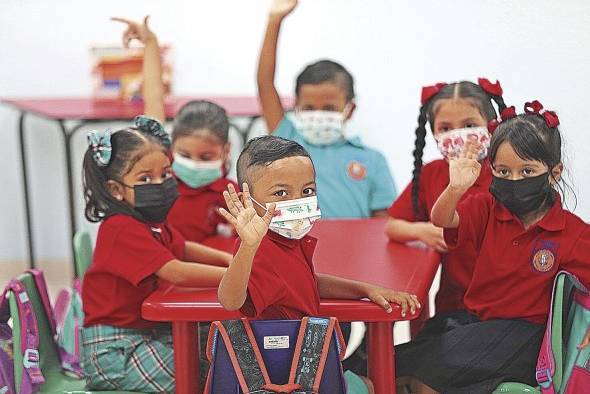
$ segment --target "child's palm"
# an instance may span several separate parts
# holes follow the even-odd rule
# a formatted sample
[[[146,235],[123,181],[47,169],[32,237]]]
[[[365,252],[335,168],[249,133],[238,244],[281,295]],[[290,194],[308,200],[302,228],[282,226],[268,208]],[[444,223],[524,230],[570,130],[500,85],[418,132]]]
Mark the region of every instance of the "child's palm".
[[[269,228],[270,220],[267,223],[266,217],[260,217],[254,208],[250,207],[240,211],[236,219],[237,221],[235,226],[238,234],[241,240],[248,245],[255,245],[259,243],[265,235]]]
[[[450,179],[450,186],[461,190],[465,190],[471,187],[477,179],[481,170],[481,165],[477,160],[478,154],[482,147],[477,141],[469,140],[465,145],[458,158],[450,159],[449,165]]]
[[[281,16],[285,16],[292,12],[297,5],[298,0],[273,0],[270,10],[270,15]]]
[[[248,185],[244,182],[243,187],[243,204],[240,200],[232,184],[228,185],[228,190],[223,192],[223,194],[228,210],[220,208],[219,212],[228,222],[234,226],[242,242],[247,245],[252,246],[258,245],[268,230],[271,221],[275,211],[275,205],[271,204],[264,216],[260,217],[253,206],[249,191]]]

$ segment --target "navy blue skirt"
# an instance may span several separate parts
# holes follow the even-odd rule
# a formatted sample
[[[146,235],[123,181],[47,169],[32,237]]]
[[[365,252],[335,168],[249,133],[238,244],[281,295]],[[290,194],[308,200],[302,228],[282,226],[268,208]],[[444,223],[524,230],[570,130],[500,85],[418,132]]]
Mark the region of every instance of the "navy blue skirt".
[[[535,367],[544,331],[544,326],[521,320],[497,320],[481,321],[474,315],[464,312],[452,312],[431,318],[414,341],[395,347],[396,359],[396,376],[401,377],[414,377],[440,393],[491,393],[501,382],[517,382],[536,386],[535,375]]]

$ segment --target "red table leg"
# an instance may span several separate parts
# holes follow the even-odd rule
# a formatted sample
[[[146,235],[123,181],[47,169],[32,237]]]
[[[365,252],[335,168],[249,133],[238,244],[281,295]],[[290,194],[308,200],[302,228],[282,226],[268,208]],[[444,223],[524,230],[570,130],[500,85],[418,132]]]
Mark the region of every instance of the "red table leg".
[[[395,394],[395,360],[393,334],[393,322],[372,322],[368,324],[368,374],[374,385],[376,394]]]
[[[191,394],[200,393],[199,368],[199,345],[198,324],[194,322],[177,321],[172,323],[174,354],[176,389],[176,394]]]

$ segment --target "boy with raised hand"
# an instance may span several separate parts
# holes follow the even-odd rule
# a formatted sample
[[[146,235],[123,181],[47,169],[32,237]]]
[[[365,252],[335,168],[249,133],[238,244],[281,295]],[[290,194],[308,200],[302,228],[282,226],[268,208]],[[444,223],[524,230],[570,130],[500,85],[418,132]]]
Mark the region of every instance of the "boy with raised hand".
[[[260,55],[257,78],[259,96],[264,118],[271,134],[298,142],[309,152],[316,166],[320,205],[325,218],[365,218],[375,216],[387,216],[387,211],[397,194],[388,165],[382,154],[363,145],[358,137],[350,139],[343,130],[355,109],[353,77],[342,65],[329,60],[322,60],[307,66],[297,78],[296,89],[295,117],[293,121],[287,117],[274,84],[277,44],[282,21],[297,6],[297,0],[273,0],[269,14],[266,32]]]

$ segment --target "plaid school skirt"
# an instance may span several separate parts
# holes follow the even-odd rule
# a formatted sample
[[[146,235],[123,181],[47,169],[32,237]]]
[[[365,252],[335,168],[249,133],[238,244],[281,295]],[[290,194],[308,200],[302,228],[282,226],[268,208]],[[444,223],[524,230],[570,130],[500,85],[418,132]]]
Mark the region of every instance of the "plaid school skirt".
[[[118,390],[133,391],[145,393],[175,393],[173,345],[171,331],[168,327],[145,330],[122,328],[105,325],[97,325],[83,329],[83,359],[84,371],[88,390]],[[208,367],[204,351],[208,330],[208,324],[201,324],[200,330],[201,348],[201,380],[203,383]]]
[[[396,359],[396,377],[414,377],[440,393],[492,393],[501,382],[517,382],[536,386],[535,375],[535,367],[544,331],[544,326],[521,320],[496,320],[482,321],[467,312],[452,312],[431,318],[414,341],[395,347]]]

